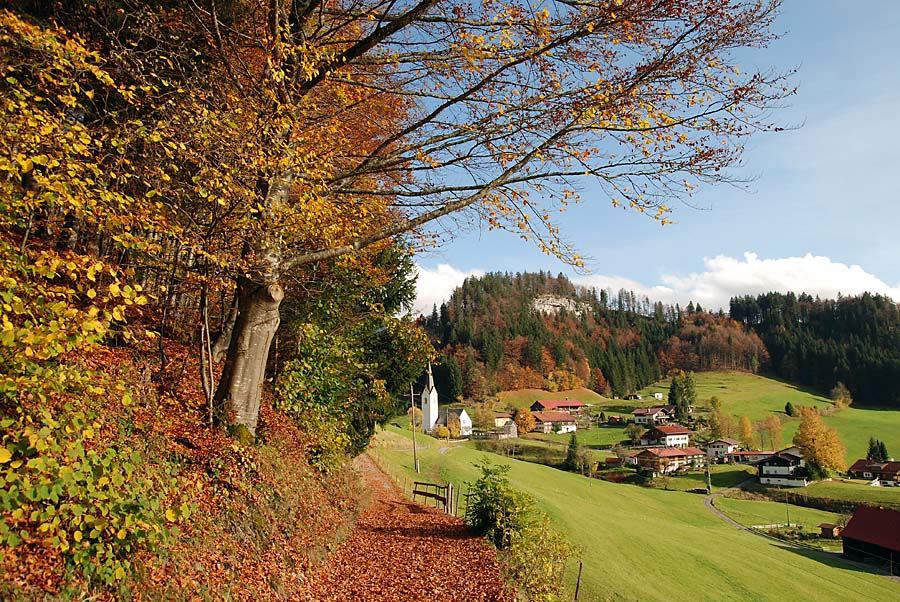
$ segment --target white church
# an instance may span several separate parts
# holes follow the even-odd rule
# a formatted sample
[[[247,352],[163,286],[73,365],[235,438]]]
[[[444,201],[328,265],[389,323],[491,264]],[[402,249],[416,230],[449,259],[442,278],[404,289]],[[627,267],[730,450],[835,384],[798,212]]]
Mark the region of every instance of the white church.
[[[427,368],[428,382],[421,395],[422,426],[425,433],[432,433],[436,426],[447,426],[449,421],[455,417],[459,420],[460,428],[460,436],[466,437],[472,435],[472,420],[464,409],[449,409],[439,410],[438,392],[434,384],[433,376],[430,363]]]

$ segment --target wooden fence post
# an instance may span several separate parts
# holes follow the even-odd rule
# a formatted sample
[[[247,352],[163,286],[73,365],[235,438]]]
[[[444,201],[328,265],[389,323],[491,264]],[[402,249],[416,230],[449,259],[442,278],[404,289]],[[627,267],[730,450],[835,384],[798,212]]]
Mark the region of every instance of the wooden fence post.
[[[583,562],[581,559],[579,562],[579,568],[575,592],[574,601],[578,602],[579,598],[581,581],[582,577]]]

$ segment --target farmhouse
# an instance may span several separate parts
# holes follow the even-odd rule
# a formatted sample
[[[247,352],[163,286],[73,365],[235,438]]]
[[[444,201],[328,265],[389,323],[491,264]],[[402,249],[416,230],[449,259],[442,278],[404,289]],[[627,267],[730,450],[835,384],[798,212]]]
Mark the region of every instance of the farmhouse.
[[[588,406],[584,403],[576,400],[542,400],[536,401],[530,406],[531,412],[549,411],[553,411],[571,413],[575,413],[579,412]]]
[[[900,461],[876,462],[864,459],[858,459],[848,470],[849,475],[853,478],[865,479],[870,480],[877,479],[884,482],[900,484]]]
[[[808,485],[808,472],[805,466],[805,461],[797,447],[793,447],[778,452],[767,458],[755,462],[759,470],[759,479],[761,484],[794,487],[804,487]]]
[[[689,447],[678,448],[670,447],[663,448],[650,448],[642,451],[632,456],[633,462],[637,465],[640,472],[653,477],[674,472],[680,469],[689,468],[699,468],[706,465],[706,454],[700,449]]]
[[[439,411],[438,417],[435,426],[449,426],[449,424],[454,418],[458,420],[460,425],[460,436],[467,437],[472,435],[472,420],[464,409],[445,409]]]
[[[675,407],[670,405],[662,405],[660,406],[652,406],[648,408],[639,408],[633,411],[632,416],[635,424],[655,425],[656,424],[665,424],[673,418]]]
[[[737,440],[728,438],[723,438],[714,441],[709,444],[707,448],[707,454],[710,458],[723,459],[725,456],[739,450],[741,444]]]
[[[657,426],[643,434],[641,437],[641,445],[651,445],[667,447],[688,447],[689,443],[689,438],[691,431],[685,427],[680,425],[664,425]]]
[[[575,432],[577,428],[574,416],[566,412],[552,411],[534,411],[533,414],[536,423],[534,431],[541,433],[551,433],[555,432],[560,434],[565,433]]]
[[[859,506],[840,535],[843,541],[843,554],[849,559],[880,564],[888,567],[892,575],[900,575],[900,525],[900,512],[888,509]]]
[[[493,417],[494,423],[494,428],[501,428],[513,421],[513,414],[506,412],[500,412],[498,413],[494,413]]]

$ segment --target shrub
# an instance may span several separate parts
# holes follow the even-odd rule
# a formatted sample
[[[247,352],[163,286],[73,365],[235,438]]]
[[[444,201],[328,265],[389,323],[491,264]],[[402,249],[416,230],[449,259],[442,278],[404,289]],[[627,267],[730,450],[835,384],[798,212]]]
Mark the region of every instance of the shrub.
[[[508,548],[511,542],[513,532],[523,530],[526,526],[529,514],[533,509],[533,503],[528,496],[511,488],[506,477],[510,467],[506,465],[494,466],[487,462],[479,466],[483,475],[477,480],[470,491],[469,501],[466,512],[466,521],[477,533],[486,536],[491,543],[500,550]]]
[[[567,559],[574,551],[564,538],[550,529],[548,518],[536,508],[532,499],[527,495],[512,488],[506,476],[510,466],[493,466],[486,462],[479,466],[483,474],[472,487],[466,514],[466,519],[476,532],[483,534],[500,550],[505,566],[506,579],[518,589],[518,600],[536,602],[553,602],[561,599],[564,572]]]
[[[442,439],[446,439],[450,437],[451,433],[448,427],[442,425],[435,428],[432,433],[434,437]]]
[[[36,541],[53,548],[65,557],[69,568],[76,568],[89,578],[110,584],[123,578],[133,570],[131,560],[139,549],[154,549],[177,530],[169,525],[189,516],[192,506],[186,503],[166,508],[164,495],[175,501],[179,496],[162,482],[162,476],[151,472],[148,464],[139,452],[125,448],[94,449],[90,442],[99,426],[96,414],[68,407],[57,417],[45,409],[33,413],[20,409],[16,415],[0,421],[0,473],[5,484],[0,494],[0,543],[13,549],[24,542]]]

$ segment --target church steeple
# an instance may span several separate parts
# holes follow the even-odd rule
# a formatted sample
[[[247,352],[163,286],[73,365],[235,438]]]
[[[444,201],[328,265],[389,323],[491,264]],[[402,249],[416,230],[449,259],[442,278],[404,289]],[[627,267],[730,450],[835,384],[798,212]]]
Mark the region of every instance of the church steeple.
[[[422,391],[421,398],[422,422],[423,431],[428,432],[432,431],[438,418],[438,393],[434,383],[432,369],[429,361],[427,368],[428,382],[426,388]]]

